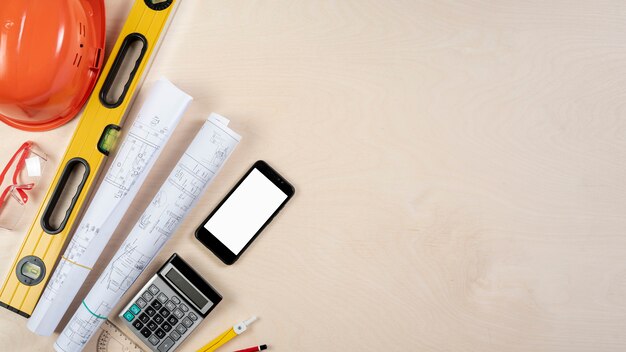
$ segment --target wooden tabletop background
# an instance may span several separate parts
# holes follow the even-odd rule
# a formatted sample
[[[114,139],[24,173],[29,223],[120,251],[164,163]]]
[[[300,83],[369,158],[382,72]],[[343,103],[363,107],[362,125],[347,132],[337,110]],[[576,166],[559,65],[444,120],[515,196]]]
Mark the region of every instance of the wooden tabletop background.
[[[611,0],[492,1],[484,0],[308,0],[184,0],[126,121],[128,127],[153,83],[163,75],[195,98],[103,256],[102,270],[210,112],[226,115],[243,140],[222,171],[177,232],[116,308],[115,314],[173,252],[179,253],[218,289],[226,298],[179,350],[193,351],[232,324],[255,314],[261,318],[248,332],[221,349],[227,351],[267,342],[272,351],[625,351],[626,343],[626,2]],[[297,186],[295,197],[235,266],[225,266],[193,238],[192,231],[256,159],[266,159]],[[76,125],[75,121],[47,133],[25,133],[0,125],[2,163],[28,138],[50,155],[50,169],[36,190],[16,231],[0,233],[0,275],[6,274]],[[50,350],[55,337],[37,337],[25,328],[26,319],[0,309],[0,346],[6,350]],[[130,7],[130,0],[107,0],[107,49],[112,46]],[[87,281],[93,285],[98,270]]]

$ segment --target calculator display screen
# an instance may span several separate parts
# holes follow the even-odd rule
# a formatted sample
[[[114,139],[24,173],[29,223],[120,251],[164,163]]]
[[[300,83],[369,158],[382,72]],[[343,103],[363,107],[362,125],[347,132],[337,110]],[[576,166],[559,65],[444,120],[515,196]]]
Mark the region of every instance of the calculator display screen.
[[[206,304],[207,304],[208,300],[193,286],[176,270],[170,269],[165,275],[165,277],[190,299],[198,308],[203,309]]]

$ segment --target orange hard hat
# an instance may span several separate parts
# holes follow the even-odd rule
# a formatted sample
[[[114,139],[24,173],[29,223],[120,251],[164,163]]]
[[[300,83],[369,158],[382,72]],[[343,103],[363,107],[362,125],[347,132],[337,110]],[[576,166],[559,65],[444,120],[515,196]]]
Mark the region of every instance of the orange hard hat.
[[[71,120],[81,109],[94,87],[104,59],[105,25],[104,0],[0,0],[0,120],[15,128],[31,131],[42,131],[55,128]]]

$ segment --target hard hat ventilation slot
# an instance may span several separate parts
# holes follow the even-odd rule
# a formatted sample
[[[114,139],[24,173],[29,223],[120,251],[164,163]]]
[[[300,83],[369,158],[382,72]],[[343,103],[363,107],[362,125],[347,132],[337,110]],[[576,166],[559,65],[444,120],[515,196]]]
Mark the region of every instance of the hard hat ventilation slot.
[[[80,55],[77,53],[76,53],[73,63],[74,66],[79,67],[80,64],[82,59],[82,55],[78,56]]]

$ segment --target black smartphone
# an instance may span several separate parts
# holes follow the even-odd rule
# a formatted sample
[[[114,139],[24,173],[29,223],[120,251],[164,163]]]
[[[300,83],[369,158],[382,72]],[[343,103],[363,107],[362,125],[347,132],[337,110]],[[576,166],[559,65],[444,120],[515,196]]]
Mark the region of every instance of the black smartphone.
[[[197,239],[227,265],[233,264],[296,192],[294,187],[265,162],[259,159],[246,173],[199,227],[195,233]]]

